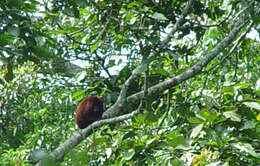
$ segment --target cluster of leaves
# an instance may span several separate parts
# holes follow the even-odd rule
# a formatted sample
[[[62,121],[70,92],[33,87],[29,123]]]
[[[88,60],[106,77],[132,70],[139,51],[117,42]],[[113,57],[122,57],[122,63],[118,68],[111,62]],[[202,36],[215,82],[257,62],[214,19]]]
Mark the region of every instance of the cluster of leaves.
[[[224,73],[222,69],[237,58],[231,59],[209,73],[203,73],[200,77],[186,82],[170,91],[170,103],[167,103],[166,94],[162,96],[161,100],[152,103],[150,109],[145,111],[141,114],[133,119],[120,124],[113,131],[109,126],[104,127],[86,140],[87,149],[84,145],[76,148],[69,154],[70,161],[69,164],[83,165],[92,162],[96,164],[109,165],[127,165],[131,164],[138,165],[185,165],[188,163],[195,166],[212,164],[217,165],[254,165],[260,162],[260,156],[259,152],[260,144],[259,140],[260,132],[260,106],[259,101],[260,89],[259,70],[252,70],[245,72],[247,68],[260,69],[259,57],[254,61],[249,61],[259,50],[259,46],[253,47],[252,52],[246,52],[246,56],[240,57],[238,59],[240,66],[234,78],[235,70],[228,66]],[[87,156],[88,160],[82,160]],[[241,63],[246,61],[249,63]]]

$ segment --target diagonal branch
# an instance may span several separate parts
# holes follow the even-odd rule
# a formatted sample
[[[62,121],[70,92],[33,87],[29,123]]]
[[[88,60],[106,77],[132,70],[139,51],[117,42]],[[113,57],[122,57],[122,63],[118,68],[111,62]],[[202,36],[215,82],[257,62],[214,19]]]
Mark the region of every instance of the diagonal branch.
[[[68,140],[52,152],[51,155],[55,160],[61,160],[64,155],[72,148],[76,146],[78,144],[86,137],[92,133],[93,133],[93,129],[99,128],[105,124],[111,124],[109,123],[119,122],[133,117],[140,112],[139,110],[141,109],[142,103],[140,103],[138,109],[130,113],[117,117],[114,116],[118,114],[118,112],[123,108],[121,107],[125,104],[126,98],[126,93],[131,82],[135,79],[144,71],[145,71],[147,66],[151,60],[156,54],[156,52],[155,52],[148,57],[148,61],[144,61],[141,65],[134,70],[132,74],[124,84],[120,93],[120,95],[116,103],[109,109],[111,111],[105,111],[108,112],[112,112],[111,116],[103,116],[103,118],[106,117],[114,117],[116,118],[106,119],[96,122],[95,122],[83,130],[82,131],[81,133],[77,132],[71,136]],[[167,43],[168,43],[170,39],[177,30],[183,23],[186,16],[189,12],[191,8],[194,1],[195,0],[189,0],[180,18],[176,23],[173,28],[163,41],[161,43],[158,51]],[[149,89],[146,89],[148,96],[149,94]],[[140,99],[142,99],[143,95],[142,96]]]
[[[93,129],[96,129],[100,127],[105,124],[111,124],[109,123],[119,122],[131,118],[137,114],[138,114],[138,109],[127,114],[118,117],[115,117],[118,113],[122,107],[118,106],[118,102],[126,99],[129,104],[135,104],[139,102],[142,98],[144,94],[144,91],[142,91],[126,98],[126,96],[124,93],[126,93],[128,86],[131,82],[134,79],[141,73],[143,72],[143,67],[148,64],[143,63],[135,70],[130,78],[126,81],[125,86],[126,89],[121,92],[122,93],[121,99],[118,101],[104,113],[102,118],[107,118],[114,117],[115,118],[100,120],[102,121],[95,122],[81,132],[77,132],[70,137],[67,141],[51,153],[51,154],[56,160],[60,160],[69,150],[81,142],[84,138],[93,133]],[[227,36],[219,43],[216,46],[211,52],[207,54],[192,67],[179,75],[153,86],[148,89],[147,97],[159,94],[165,90],[172,87],[201,73],[203,68],[207,66],[207,64],[211,61],[224,49],[236,38],[236,36],[244,25],[247,24],[246,17],[241,17],[234,26]],[[176,30],[172,30],[168,37],[171,37],[174,32],[179,28],[175,24]],[[166,38],[164,41],[167,43],[170,38]],[[194,1],[190,0],[188,4],[189,4]]]
[[[78,131],[80,132],[75,132],[70,138],[66,140],[66,142],[62,144],[63,145],[57,148],[52,152],[49,154],[56,160],[61,160],[65,154],[78,144],[88,136],[96,129],[106,124],[112,124],[110,123],[120,122],[132,118],[139,113],[141,108],[141,104],[140,104],[137,110],[134,111],[130,113],[116,117],[110,119],[106,119],[98,121],[95,122],[83,130]]]
[[[147,59],[143,61],[143,63],[134,70],[132,74],[123,85],[121,89],[120,94],[117,101],[109,110],[118,110],[118,112],[120,111],[125,104],[126,102],[126,97],[127,91],[130,85],[142,72],[146,71],[147,67],[152,60],[152,59],[157,53],[161,49],[169,42],[173,35],[178,29],[180,27],[181,27],[185,20],[185,18],[189,12],[192,7],[194,0],[189,0],[187,4],[184,9],[180,18],[176,23],[168,34],[162,41],[158,49],[151,54]],[[111,116],[109,117],[114,117],[112,116]]]
[[[242,40],[251,29],[253,25],[253,22],[251,22],[249,26],[248,26],[246,31],[244,33],[239,36],[235,43],[226,55],[223,57],[222,58],[219,63],[218,63],[214,65],[209,69],[202,72],[208,72],[214,69],[216,69],[217,66],[223,63],[226,58],[230,56],[237,47],[241,42]]]
[[[237,34],[239,33],[241,29],[247,22],[241,17],[227,36],[220,42],[217,45],[212,51],[207,54],[192,67],[179,75],[153,86],[148,89],[148,96],[146,97],[153,96],[159,94],[165,90],[179,84],[180,83],[189,79],[202,72],[202,69],[207,66],[208,63],[212,60],[224,49],[235,39]],[[140,92],[132,95],[127,98],[127,103],[132,104],[138,103],[142,97],[144,92],[142,91]],[[103,118],[107,118],[116,116],[119,112],[119,110],[114,109],[113,105],[112,107],[103,114]]]

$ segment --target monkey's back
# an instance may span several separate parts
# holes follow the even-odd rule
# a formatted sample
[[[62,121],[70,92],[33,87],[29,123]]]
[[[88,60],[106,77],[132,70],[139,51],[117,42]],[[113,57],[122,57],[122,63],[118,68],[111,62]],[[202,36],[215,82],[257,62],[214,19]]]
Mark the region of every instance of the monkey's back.
[[[76,118],[76,122],[79,128],[82,129],[86,127],[92,123],[96,121],[101,119],[103,112],[103,99],[97,96],[90,96],[90,97],[83,99],[80,103],[77,108]]]

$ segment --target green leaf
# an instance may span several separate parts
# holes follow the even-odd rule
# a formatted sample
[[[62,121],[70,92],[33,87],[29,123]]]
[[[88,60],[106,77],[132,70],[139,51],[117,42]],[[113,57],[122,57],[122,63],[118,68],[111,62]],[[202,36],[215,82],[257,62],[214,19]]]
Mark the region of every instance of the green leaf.
[[[217,147],[220,145],[216,142],[206,142],[207,147],[208,146]]]
[[[41,46],[34,46],[32,51],[33,51],[36,56],[37,54],[37,57],[49,58],[52,57],[52,54],[47,47]]]
[[[128,12],[125,17],[126,18],[124,18],[126,22],[130,22],[131,18],[135,15],[134,14],[133,12]]]
[[[211,38],[216,38],[218,36],[218,32],[217,28],[211,28],[209,32],[210,39]]]
[[[242,103],[251,108],[253,108],[259,110],[260,110],[260,103],[254,102],[244,102]]]
[[[254,149],[251,144],[245,143],[232,143],[231,146],[235,148],[241,150],[239,151],[245,152],[253,156],[254,157],[256,157],[256,153]]]
[[[97,48],[99,46],[100,40],[98,40],[95,44],[91,45],[90,50],[91,53],[93,53]]]
[[[141,7],[142,3],[137,1],[133,1],[135,2],[132,2],[126,7],[131,8],[135,6],[136,7]]]
[[[112,153],[112,148],[106,148],[105,152],[107,156],[108,159],[111,155]]]
[[[16,37],[18,37],[20,34],[20,29],[16,27],[11,27],[7,29],[9,30],[8,31],[9,35]]]
[[[186,141],[185,140],[184,136],[180,135],[175,135],[175,136],[169,139],[168,141],[169,145],[171,145],[173,147],[177,147],[177,146],[182,144]]]
[[[7,6],[11,8],[15,8],[20,9],[24,6],[24,4],[23,0],[8,0],[7,2]]]
[[[136,116],[135,115],[134,119],[136,123],[143,124],[145,121],[145,119],[143,115],[141,114],[140,114]]]
[[[245,89],[249,87],[250,85],[250,83],[238,83],[240,84],[236,84],[235,87],[235,88],[240,89]]]
[[[223,115],[227,118],[229,118],[233,121],[240,122],[241,120],[241,118],[239,114],[235,113],[235,111],[226,111],[228,112],[224,112]]]
[[[0,34],[0,46],[3,46],[8,45],[8,44],[13,42],[13,39],[9,36],[6,34]]]
[[[260,113],[259,113],[256,118],[259,122],[260,120]]]
[[[80,100],[84,97],[85,94],[85,90],[82,90],[75,92],[72,97],[73,99]]]
[[[95,139],[95,145],[97,145],[101,144],[105,142],[108,142],[108,138],[104,136],[96,138]]]
[[[178,160],[176,159],[172,161],[171,161],[170,165],[175,166],[185,166],[185,164],[182,160]]]
[[[190,137],[193,138],[197,137],[197,136],[201,131],[203,128],[203,124],[200,124],[198,125],[194,128],[193,129],[191,134]]]
[[[218,116],[217,115],[215,112],[212,112],[208,110],[204,110],[200,112],[200,115],[207,120],[207,121],[212,122],[216,119],[217,119]]]
[[[156,137],[153,138],[146,141],[146,145],[150,145],[151,144],[157,140],[159,139]]]
[[[130,20],[129,23],[130,24],[132,25],[133,24],[138,20],[138,17],[133,15]]]
[[[220,146],[220,145],[222,142],[221,137],[220,139],[219,134],[214,130],[216,129],[210,129],[210,128],[205,131],[206,132],[208,137],[207,137],[209,141],[210,139],[211,143],[215,145],[216,146]]]
[[[200,124],[204,122],[204,120],[200,118],[196,117],[193,117],[189,119],[190,124],[191,123],[195,123]]]
[[[158,74],[165,76],[169,76],[169,74],[165,69],[161,68],[159,68],[157,72],[158,72]]]
[[[168,19],[161,13],[156,12],[152,15],[152,19],[153,18],[160,21],[167,21]]]
[[[159,117],[160,116],[158,116],[152,111],[144,111],[144,117],[146,121],[151,122],[157,122]]]
[[[135,153],[135,150],[133,149],[129,149],[128,151],[124,153],[123,159],[127,161],[130,160],[131,160]]]
[[[256,82],[255,90],[260,90],[260,80],[259,78]]]
[[[257,122],[250,121],[246,121],[244,124],[244,125],[240,130],[250,129],[254,129],[256,127],[257,123]]]

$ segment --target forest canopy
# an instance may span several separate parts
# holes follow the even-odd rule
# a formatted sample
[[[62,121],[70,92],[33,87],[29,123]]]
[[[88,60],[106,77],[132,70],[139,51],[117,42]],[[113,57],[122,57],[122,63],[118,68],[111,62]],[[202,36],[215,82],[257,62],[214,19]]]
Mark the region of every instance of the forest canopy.
[[[0,166],[25,166],[38,165],[51,166],[60,165],[64,166],[103,165],[155,165],[192,166],[229,166],[245,165],[254,166],[260,164],[260,26],[260,1],[254,0],[86,0],[0,0],[0,160]],[[94,95],[104,98],[104,112],[101,119],[81,130],[76,126],[75,117],[77,105],[85,98]]]

